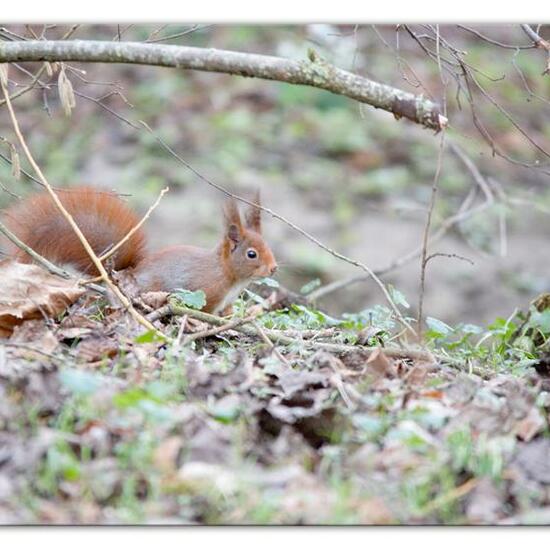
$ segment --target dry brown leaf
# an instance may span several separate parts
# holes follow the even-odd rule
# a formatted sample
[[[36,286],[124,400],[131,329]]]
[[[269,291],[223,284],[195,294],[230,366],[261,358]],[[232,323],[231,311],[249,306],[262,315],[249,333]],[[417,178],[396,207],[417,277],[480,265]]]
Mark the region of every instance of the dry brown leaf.
[[[153,457],[153,463],[158,469],[165,473],[171,473],[177,469],[178,456],[183,445],[182,437],[178,436],[171,436],[161,442],[154,452]]]
[[[42,353],[36,355],[39,357],[43,354],[50,354],[55,350],[58,345],[58,340],[53,333],[42,320],[29,320],[15,327],[11,337],[10,341],[14,343],[28,343],[29,346],[38,350]],[[35,353],[31,351],[30,353]]]
[[[543,416],[537,407],[532,407],[527,415],[517,423],[514,428],[514,432],[516,436],[525,441],[529,441],[533,439],[535,435],[542,431],[546,426],[546,422]]]
[[[90,363],[115,356],[120,351],[120,344],[112,339],[104,337],[94,337],[82,341],[76,348],[79,359]]]
[[[407,371],[403,378],[409,385],[414,386],[422,386],[425,382],[428,375],[433,369],[433,365],[430,363],[422,362],[417,363]]]
[[[381,348],[376,348],[371,354],[366,363],[367,365],[367,373],[373,375],[377,378],[388,377],[392,378],[396,376],[396,370],[393,364],[384,353]]]
[[[145,304],[151,307],[156,310],[162,306],[167,303],[168,296],[170,295],[168,292],[157,291],[153,292],[147,292],[141,295],[141,298]]]
[[[77,300],[86,290],[78,287],[74,279],[67,280],[51,274],[39,266],[21,263],[8,259],[0,262],[0,279],[2,283],[0,291],[0,336],[9,336],[17,325],[21,324],[24,320],[41,318],[45,316],[56,316]]]

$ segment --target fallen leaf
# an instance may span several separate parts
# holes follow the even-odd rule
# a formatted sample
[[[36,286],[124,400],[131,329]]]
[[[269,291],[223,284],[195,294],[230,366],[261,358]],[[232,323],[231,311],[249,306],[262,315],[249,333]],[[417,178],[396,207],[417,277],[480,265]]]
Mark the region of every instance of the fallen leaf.
[[[514,432],[518,437],[524,441],[530,441],[545,428],[547,424],[545,419],[537,407],[532,407],[529,412],[524,418],[517,422],[514,428]]]
[[[61,313],[84,293],[85,289],[78,287],[75,279],[65,279],[51,274],[37,265],[21,263],[8,259],[0,262],[0,279],[2,283],[0,291],[0,336],[9,336],[15,327],[25,320],[42,318],[46,315],[55,316]]]
[[[142,294],[141,298],[145,304],[151,307],[156,310],[162,306],[167,303],[168,296],[171,295],[167,292],[156,291],[152,292],[147,292]]]
[[[392,378],[396,376],[396,369],[392,362],[390,361],[381,348],[376,348],[370,355],[366,362],[367,374],[371,374],[375,376],[375,378],[380,378],[387,377]]]
[[[155,450],[153,456],[153,464],[160,470],[165,473],[172,473],[177,467],[177,463],[179,454],[182,448],[182,438],[179,436],[171,436],[160,443]]]

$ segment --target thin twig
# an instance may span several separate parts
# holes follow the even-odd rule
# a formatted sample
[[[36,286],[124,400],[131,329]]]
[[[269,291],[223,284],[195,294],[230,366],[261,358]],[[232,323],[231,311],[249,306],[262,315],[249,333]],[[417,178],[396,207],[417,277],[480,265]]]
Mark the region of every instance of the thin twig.
[[[165,187],[160,193],[156,200],[139,222],[115,245],[101,256],[99,257],[99,261],[103,262],[109,258],[135,234],[142,226],[156,207],[157,207],[165,193],[169,191],[169,187]]]
[[[0,232],[4,234],[11,242],[30,256],[38,263],[44,267],[51,273],[66,279],[70,279],[72,274],[60,268],[39,254],[23,242],[0,221]]]
[[[440,175],[442,167],[442,163],[444,147],[445,132],[443,132],[441,138],[441,139],[436,170],[433,181],[429,209],[423,238],[421,260],[420,290],[418,306],[418,332],[419,338],[421,341],[423,328],[423,309],[424,303],[425,281],[427,258],[428,241],[431,224],[433,210],[435,205]]]
[[[264,332],[271,342],[313,349],[323,349],[341,354],[360,351],[368,354],[380,348],[355,345],[349,345],[294,338],[288,336],[281,331],[263,328]],[[147,316],[149,320],[153,321],[170,315],[181,316],[185,315],[213,325],[221,326],[227,323],[227,319],[211,314],[190,308],[171,302]],[[400,348],[384,348],[384,353],[389,357],[427,361],[433,361],[434,354],[423,350]],[[257,330],[249,324],[244,324],[235,328],[235,330],[253,338],[261,337]]]
[[[475,35],[485,41],[494,45],[501,47],[501,48],[518,50],[521,49],[532,49],[536,47],[533,45],[516,45],[506,44],[498,41],[494,39],[490,38],[476,30],[470,27],[463,25],[458,24],[457,27],[467,31]]]
[[[261,339],[264,341],[279,360],[282,363],[288,368],[292,368],[292,367],[288,360],[281,354],[272,341],[267,335],[264,329],[256,322],[251,322],[251,324],[254,328]]]
[[[203,30],[210,27],[215,26],[212,24],[207,24],[203,25],[196,25],[184,31],[163,37],[157,38],[152,38],[150,37],[144,42],[149,43],[157,43],[165,41],[182,37],[187,35],[196,31]],[[160,28],[156,33],[160,32]]]
[[[469,208],[475,193],[475,189],[471,189],[464,200],[457,213],[444,220],[436,232],[429,238],[432,245],[442,239],[452,227],[476,214],[478,214],[491,206],[491,203],[486,202],[474,208]],[[310,300],[318,300],[330,294],[362,281],[368,280],[368,275],[357,275],[332,282],[320,287],[306,296]],[[422,246],[419,247],[400,257],[391,261],[385,266],[375,270],[376,275],[381,276],[400,268],[420,256],[422,252]]]
[[[191,334],[187,336],[183,342],[184,346],[196,340],[214,336],[226,331],[235,329],[243,324],[248,323],[252,321],[258,317],[258,314],[243,318],[236,318],[226,323],[226,324]],[[186,319],[188,315],[184,315],[184,319]]]
[[[264,212],[281,221],[302,235],[322,249],[339,259],[360,268],[372,278],[378,286],[395,313],[398,320],[414,335],[415,331],[402,315],[385,286],[376,274],[367,266],[361,262],[350,258],[334,250],[323,243],[303,229],[281,215],[266,207],[255,203],[238,195],[232,193],[222,186],[212,181],[199,172],[180,156],[159,136],[153,131],[147,123],[139,121],[155,138],[160,145],[177,160],[196,175],[201,180],[228,196],[248,205],[259,209]]]
[[[14,130],[27,159],[59,210],[67,221],[79,239],[106,284],[134,319],[137,322],[164,339],[167,338],[135,309],[132,304],[116,285],[112,282],[105,268],[95,253],[92,247],[71,215],[66,209],[51,186],[40,168],[34,159],[28,147],[25,139],[20,129],[11,101],[8,90],[4,81],[0,77],[0,83],[4,96]]]
[[[458,259],[466,262],[470,264],[471,265],[475,265],[473,261],[468,258],[465,257],[454,253],[445,253],[440,252],[436,253],[433,253],[426,257],[426,264],[431,260],[437,257],[442,257]]]
[[[550,74],[550,42],[544,39],[535,31],[527,24],[521,24],[521,27],[527,35],[534,43],[535,47],[546,50],[548,56],[547,61],[546,67],[542,74],[545,75]]]
[[[48,61],[42,65],[42,66],[34,76],[30,84],[10,96],[10,99],[14,100],[24,94],[32,90],[39,81],[42,74],[46,71]],[[77,24],[72,26],[62,37],[61,40],[65,40],[71,37],[77,29],[81,26]],[[0,107],[6,103],[6,99],[0,99]]]
[[[461,160],[472,175],[475,181],[484,194],[488,202],[494,202],[494,197],[489,185],[475,164],[471,160],[462,150],[459,146],[451,142],[449,146],[452,152]]]

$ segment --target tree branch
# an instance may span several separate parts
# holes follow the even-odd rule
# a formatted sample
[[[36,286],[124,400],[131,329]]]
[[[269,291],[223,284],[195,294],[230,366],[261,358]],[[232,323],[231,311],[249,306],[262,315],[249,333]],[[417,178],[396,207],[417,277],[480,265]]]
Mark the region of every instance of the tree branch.
[[[438,105],[425,98],[363,77],[335,67],[319,57],[315,52],[310,51],[308,60],[291,60],[278,57],[221,50],[149,43],[74,40],[68,41],[45,41],[27,40],[0,43],[0,62],[26,62],[34,61],[127,63],[224,73],[310,86],[326,90],[393,113],[398,118],[403,117],[437,131],[446,127],[448,120],[442,115]]]
[[[542,74],[545,75],[550,74],[550,42],[544,39],[527,24],[521,24],[521,27],[525,33],[533,42],[535,46],[540,49],[546,50],[547,54],[547,64],[545,69]]]

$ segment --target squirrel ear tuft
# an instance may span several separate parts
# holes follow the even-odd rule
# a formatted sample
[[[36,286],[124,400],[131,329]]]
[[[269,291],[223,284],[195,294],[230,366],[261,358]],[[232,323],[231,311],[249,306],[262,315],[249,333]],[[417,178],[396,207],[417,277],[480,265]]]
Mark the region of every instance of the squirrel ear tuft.
[[[249,206],[246,212],[245,216],[246,226],[251,229],[257,232],[257,233],[261,233],[261,209],[254,206]],[[252,202],[260,206],[261,206],[260,190],[256,190],[252,198]]]
[[[224,211],[225,233],[227,238],[233,242],[236,243],[240,242],[243,236],[244,232],[240,215],[236,202],[233,198],[228,198],[224,205]]]

